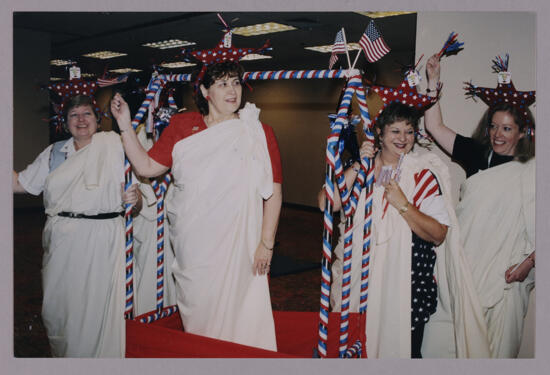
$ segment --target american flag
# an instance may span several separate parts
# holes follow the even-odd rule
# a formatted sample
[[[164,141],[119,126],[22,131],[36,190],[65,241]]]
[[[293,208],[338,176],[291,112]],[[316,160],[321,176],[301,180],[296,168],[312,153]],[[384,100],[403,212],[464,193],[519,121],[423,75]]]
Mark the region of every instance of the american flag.
[[[367,60],[372,63],[378,60],[390,51],[390,49],[387,45],[383,39],[376,26],[372,19],[360,40],[359,43],[365,53]]]
[[[105,87],[120,83],[122,83],[126,82],[128,78],[128,74],[125,74],[111,79],[99,78],[97,80],[97,85],[100,87]]]
[[[338,61],[337,53],[346,53],[347,49],[345,44],[343,34],[343,30],[340,30],[336,35],[334,44],[333,44],[331,56],[329,60],[329,69],[332,69],[333,65]]]

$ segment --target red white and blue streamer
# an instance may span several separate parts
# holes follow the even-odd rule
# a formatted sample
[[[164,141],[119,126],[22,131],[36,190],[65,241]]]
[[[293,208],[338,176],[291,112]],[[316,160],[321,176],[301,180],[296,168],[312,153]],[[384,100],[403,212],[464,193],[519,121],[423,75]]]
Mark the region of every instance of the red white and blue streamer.
[[[160,183],[155,180],[151,180],[151,185],[157,199],[157,269],[156,273],[157,277],[156,308],[157,312],[159,312],[164,308],[164,304],[165,268],[166,270],[165,261],[164,243],[165,223],[165,217],[164,202],[167,189],[172,179],[172,175],[169,173],[165,175],[164,180]]]
[[[125,319],[133,319],[134,315],[134,306],[133,302],[134,294],[133,263],[133,229],[132,204],[125,204],[125,272],[126,276],[125,289],[125,314],[124,312]],[[125,170],[125,192],[132,184],[131,166],[129,161],[126,157],[124,162]]]
[[[366,94],[359,75],[350,78],[341,100],[336,120],[331,124],[331,132],[327,140],[327,150],[326,154],[327,170],[325,181],[325,203],[323,241],[322,276],[321,285],[321,301],[319,331],[318,352],[321,357],[327,357],[328,325],[328,314],[330,295],[331,274],[330,267],[332,255],[332,249],[333,215],[332,210],[334,199],[335,189],[333,181],[336,176],[338,191],[341,197],[342,205],[346,219],[344,238],[344,264],[342,282],[342,297],[340,323],[339,356],[344,358],[349,356],[347,344],[349,328],[349,304],[351,280],[352,232],[352,219],[355,212],[361,191],[366,181],[373,182],[372,162],[367,159],[361,159],[361,168],[351,190],[348,190],[345,181],[338,143],[343,126],[348,117],[347,116],[352,97],[356,95],[358,101],[365,132],[368,140],[373,141],[374,137],[371,131],[371,122],[366,103]],[[367,194],[365,214],[364,240],[362,262],[362,295],[363,315],[360,320],[364,328],[368,271],[369,260],[371,218],[372,194]],[[360,336],[360,344],[355,344],[356,353],[363,354],[358,348],[362,348],[365,341],[365,336],[363,332]]]
[[[178,311],[177,305],[172,305],[174,306],[169,306],[165,308],[160,311],[154,311],[138,318],[139,323],[151,323],[160,319],[168,317],[172,315]]]

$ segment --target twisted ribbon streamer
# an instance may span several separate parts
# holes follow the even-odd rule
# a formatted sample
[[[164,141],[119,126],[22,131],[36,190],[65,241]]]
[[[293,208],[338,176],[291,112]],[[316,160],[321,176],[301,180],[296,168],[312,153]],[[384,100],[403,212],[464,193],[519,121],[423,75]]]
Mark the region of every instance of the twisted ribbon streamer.
[[[172,315],[178,311],[177,305],[173,305],[175,306],[169,306],[163,309],[159,312],[160,311],[155,311],[144,316],[139,318],[139,322],[142,323],[151,323],[160,319],[168,317]]]
[[[125,302],[125,319],[133,319],[134,315],[134,306],[133,302],[134,294],[133,263],[133,225],[132,208],[131,204],[125,204],[125,240],[126,246],[125,255],[126,265],[125,269],[126,277],[125,291],[126,295]],[[132,184],[131,166],[129,160],[125,157],[124,165],[125,169],[125,192]]]

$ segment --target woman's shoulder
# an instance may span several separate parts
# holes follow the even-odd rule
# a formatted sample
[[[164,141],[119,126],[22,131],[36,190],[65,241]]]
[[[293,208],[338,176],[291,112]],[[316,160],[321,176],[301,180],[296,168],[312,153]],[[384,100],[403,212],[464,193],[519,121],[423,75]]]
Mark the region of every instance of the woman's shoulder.
[[[433,152],[429,151],[424,152],[409,152],[408,157],[412,163],[416,164],[419,167],[423,169],[431,169],[431,167],[442,168],[447,169],[447,166],[440,157]]]
[[[112,131],[100,131],[95,133],[92,138],[93,150],[117,150],[117,152],[121,153],[125,152],[123,150],[122,140],[120,134],[116,132],[111,130]]]
[[[166,132],[166,137],[170,138],[176,141],[186,138],[190,136],[207,128],[202,115],[198,112],[186,112],[173,115],[170,120],[169,126],[163,131],[163,137]]]
[[[114,142],[116,141],[121,142],[120,138],[120,134],[112,130],[108,130],[110,131],[104,130],[106,131],[100,131],[96,132],[93,136],[94,141],[102,140],[103,141],[110,141]]]
[[[528,176],[534,178],[536,171],[536,159],[537,158],[533,157],[532,158],[525,162],[521,164],[522,175],[523,177]]]
[[[410,162],[413,166],[417,174],[425,170],[429,171],[436,177],[439,182],[444,181],[450,181],[450,174],[448,166],[440,157],[433,152],[429,151],[423,153],[415,152],[410,152]]]

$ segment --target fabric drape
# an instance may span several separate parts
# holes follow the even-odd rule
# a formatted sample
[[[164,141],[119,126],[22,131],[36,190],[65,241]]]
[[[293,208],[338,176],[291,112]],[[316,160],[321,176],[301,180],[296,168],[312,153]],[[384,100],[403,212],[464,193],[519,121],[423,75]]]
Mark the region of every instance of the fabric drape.
[[[264,133],[258,118],[259,110],[248,103],[236,119],[225,121],[178,142],[172,151],[174,183],[174,193],[167,205],[176,260],[173,271],[177,282],[177,301],[184,328],[187,332],[276,351],[274,324],[266,275],[254,277],[252,270],[254,253],[260,242],[263,208],[263,200],[271,196],[273,187],[272,171]]]
[[[47,177],[44,192],[44,203],[48,217],[43,234],[44,255],[42,273],[44,298],[42,316],[54,356],[79,357],[124,357],[124,338],[124,226],[122,217],[103,220],[79,219],[56,216],[58,212],[65,211],[93,215],[101,213],[122,211],[120,183],[123,179],[123,151],[119,136],[111,131],[94,134],[90,144],[72,155]]]

